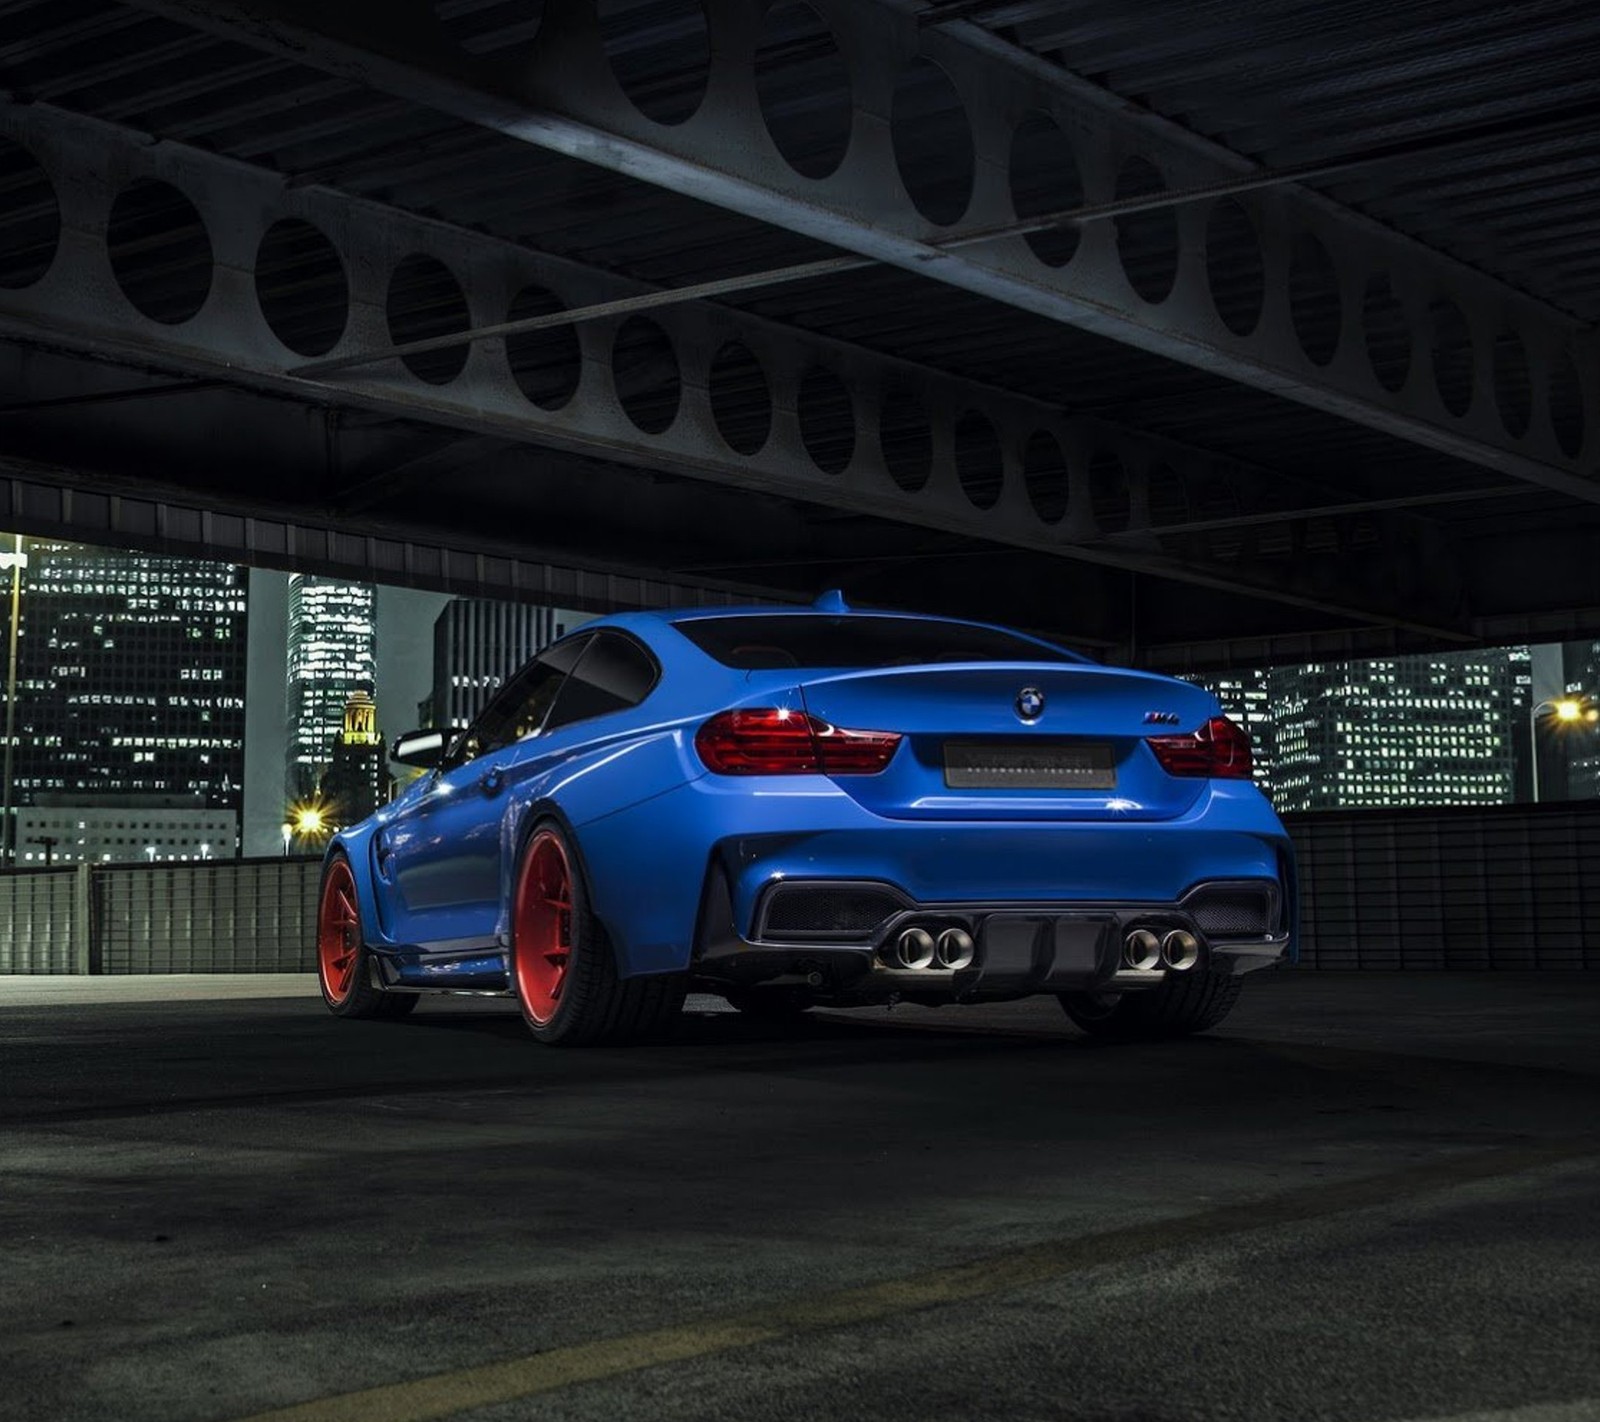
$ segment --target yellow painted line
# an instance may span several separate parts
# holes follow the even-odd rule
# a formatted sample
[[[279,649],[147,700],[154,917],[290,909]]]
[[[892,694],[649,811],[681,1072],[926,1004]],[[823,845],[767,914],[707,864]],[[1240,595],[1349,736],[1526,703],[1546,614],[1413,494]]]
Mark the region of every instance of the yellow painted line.
[[[970,1263],[938,1268],[892,1280],[762,1305],[688,1324],[557,1348],[523,1357],[321,1399],[253,1415],[240,1422],[423,1422],[665,1364],[713,1355],[805,1333],[871,1323],[911,1312],[1031,1287],[1089,1269],[1183,1246],[1202,1244],[1353,1210],[1388,1205],[1464,1184],[1502,1177],[1600,1154],[1600,1144],[1588,1139],[1498,1149],[1429,1163],[1353,1181],[1310,1186],[1266,1198],[1103,1233],[1041,1242]]]

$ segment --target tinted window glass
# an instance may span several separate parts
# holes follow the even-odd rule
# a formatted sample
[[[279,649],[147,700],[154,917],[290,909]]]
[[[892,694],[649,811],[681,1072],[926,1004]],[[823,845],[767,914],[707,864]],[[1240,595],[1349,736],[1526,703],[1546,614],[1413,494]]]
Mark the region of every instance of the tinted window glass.
[[[800,614],[796,615],[751,615],[685,620],[672,625],[723,665],[742,670],[833,667],[872,668],[947,662],[1019,661],[1081,662],[1076,655],[1002,631],[959,623],[868,615],[833,616]]]
[[[655,685],[657,669],[652,657],[630,639],[614,633],[597,634],[563,687],[557,703],[546,724],[549,729],[638,705]]]
[[[453,749],[449,762],[458,763],[501,748],[541,729],[572,666],[577,662],[589,638],[583,637],[559,643],[541,654],[496,694]]]

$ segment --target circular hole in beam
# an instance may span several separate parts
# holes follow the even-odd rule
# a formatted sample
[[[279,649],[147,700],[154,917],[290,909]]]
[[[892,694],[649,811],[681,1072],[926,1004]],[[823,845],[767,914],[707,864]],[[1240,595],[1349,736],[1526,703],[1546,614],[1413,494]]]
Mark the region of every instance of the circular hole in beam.
[[[1471,330],[1460,308],[1448,298],[1437,298],[1429,306],[1429,323],[1433,369],[1437,391],[1446,410],[1457,417],[1465,415],[1473,400],[1474,362]]]
[[[469,308],[462,288],[448,268],[439,259],[423,254],[410,254],[399,263],[391,277],[386,300],[386,314],[391,342],[398,346],[466,331],[470,325]],[[403,355],[402,362],[413,375],[429,384],[444,385],[459,375],[467,363],[470,347],[465,343],[436,350]]]
[[[1136,293],[1148,303],[1160,303],[1170,294],[1176,279],[1179,257],[1179,235],[1176,213],[1168,206],[1120,215],[1114,219],[1119,257],[1125,276]],[[1159,169],[1144,157],[1132,156],[1123,164],[1117,179],[1115,198],[1120,201],[1156,195],[1166,191],[1166,183]]]
[[[943,69],[929,59],[918,57],[903,69],[897,79],[892,103],[891,135],[899,176],[917,211],[930,222],[941,225],[952,225],[964,215],[971,200],[975,175],[975,150],[968,117],[958,91]]]
[[[729,341],[717,351],[709,370],[709,396],[714,419],[722,438],[733,451],[746,456],[754,455],[764,446],[770,435],[773,413],[769,384],[760,362],[741,342]]]
[[[1084,205],[1083,187],[1072,146],[1052,117],[1038,110],[1026,113],[1013,134],[1009,164],[1010,191],[1016,216],[1022,219],[1073,209]],[[1079,245],[1080,231],[1071,223],[1025,234],[1025,240],[1036,257],[1048,267],[1061,267],[1071,260]]]
[[[1339,345],[1342,316],[1342,305],[1336,268],[1325,246],[1315,235],[1303,231],[1296,234],[1291,245],[1289,271],[1289,302],[1292,323],[1303,352],[1314,365],[1325,366],[1331,362]]]
[[[1121,462],[1116,455],[1108,451],[1097,451],[1091,458],[1088,469],[1092,515],[1097,528],[1104,533],[1120,532],[1128,528],[1131,518],[1131,497],[1127,478]]]
[[[759,104],[769,135],[787,163],[802,176],[819,180],[832,174],[844,159],[850,142],[853,111],[849,72],[830,30],[813,7],[798,0],[786,0],[771,7],[765,17],[755,60],[755,79]]]
[[[494,54],[509,50],[526,50],[532,46],[543,18],[543,0],[433,0],[432,10],[445,36],[465,51],[474,55]]]
[[[565,324],[507,336],[505,340],[506,357],[512,376],[524,396],[534,405],[551,411],[564,407],[577,392],[582,376],[582,360],[579,336],[573,325]],[[560,313],[568,309],[558,296],[543,287],[532,285],[523,288],[512,301],[506,318],[509,323]]]
[[[922,400],[909,390],[891,387],[884,395],[879,414],[879,440],[885,466],[897,486],[907,492],[917,492],[925,486],[931,476],[933,449],[931,421]]]
[[[48,175],[30,151],[9,140],[0,138],[0,269],[0,288],[21,289],[42,280],[52,263],[59,244],[61,225],[57,196]]]
[[[680,405],[682,389],[680,369],[670,338],[659,325],[641,315],[626,320],[616,333],[612,359],[613,378],[619,402],[633,424],[645,433],[661,434],[675,422]]]
[[[121,191],[112,205],[107,230],[107,247],[112,270],[125,296],[145,317],[163,324],[176,325],[193,318],[205,303],[212,285],[213,251],[203,220],[192,202],[174,186],[158,180],[139,179]]]
[[[1235,200],[1223,199],[1214,204],[1206,223],[1206,267],[1209,292],[1220,319],[1233,334],[1246,337],[1257,327],[1263,307],[1265,290],[1265,266],[1258,234],[1246,210]]]
[[[1526,348],[1519,333],[1505,328],[1496,336],[1492,356],[1495,403],[1506,431],[1512,438],[1521,438],[1526,432],[1530,423],[1532,394],[1529,367]]]
[[[1585,416],[1582,386],[1577,365],[1571,352],[1564,350],[1557,355],[1552,373],[1549,401],[1551,418],[1558,445],[1569,458],[1576,458],[1582,450],[1585,432]]]
[[[1058,524],[1068,509],[1070,491],[1068,464],[1059,441],[1050,432],[1041,430],[1033,433],[1025,444],[1023,469],[1025,486],[1029,500],[1037,515],[1045,524]]]
[[[348,284],[343,264],[331,241],[314,224],[298,219],[282,219],[272,224],[264,234],[256,255],[254,282],[258,303],[265,321],[279,341],[295,353],[310,358],[326,355],[338,343],[346,328],[349,312]]]
[[[1395,294],[1388,273],[1373,273],[1367,280],[1364,292],[1362,318],[1368,357],[1376,378],[1385,389],[1395,393],[1402,388],[1409,374],[1411,362],[1411,334],[1403,305]]]
[[[686,121],[698,110],[708,86],[711,58],[709,32],[701,0],[598,0],[597,13],[606,56],[623,92],[640,112],[657,123],[670,126]]]
[[[954,450],[957,473],[964,493],[974,507],[983,510],[992,509],[999,500],[1003,486],[1004,471],[1001,445],[993,423],[984,415],[969,409],[961,415],[954,428]]]
[[[853,404],[849,390],[842,379],[826,367],[814,364],[803,376],[798,390],[797,414],[802,440],[814,464],[824,473],[836,476],[848,466],[854,453],[856,435]]]

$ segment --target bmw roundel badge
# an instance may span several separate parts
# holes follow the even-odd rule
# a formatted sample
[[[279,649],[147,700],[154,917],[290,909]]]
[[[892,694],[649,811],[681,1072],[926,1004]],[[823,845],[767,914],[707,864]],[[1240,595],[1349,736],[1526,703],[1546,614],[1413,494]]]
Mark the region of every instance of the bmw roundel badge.
[[[1037,687],[1030,686],[1024,688],[1018,693],[1014,703],[1017,714],[1024,722],[1035,722],[1042,714],[1046,703],[1044,693]]]

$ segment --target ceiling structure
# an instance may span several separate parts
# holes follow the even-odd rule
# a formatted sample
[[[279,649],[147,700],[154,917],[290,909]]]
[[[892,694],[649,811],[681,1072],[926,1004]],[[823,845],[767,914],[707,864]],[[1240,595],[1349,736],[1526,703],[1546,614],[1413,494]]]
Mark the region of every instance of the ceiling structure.
[[[1104,656],[1172,669],[1600,634],[1600,12],[1581,0],[1441,0],[1402,7],[1370,0],[778,0],[387,0],[381,7],[288,0],[0,0],[0,526],[597,608],[708,600],[797,599],[836,585],[860,602],[982,614],[1048,631]]]

